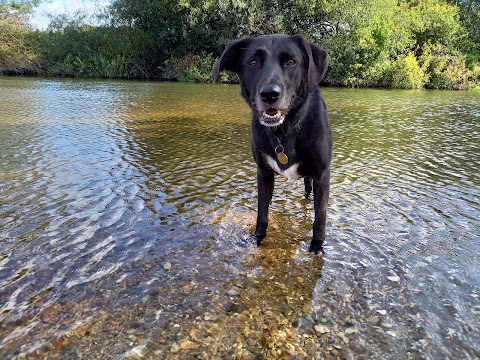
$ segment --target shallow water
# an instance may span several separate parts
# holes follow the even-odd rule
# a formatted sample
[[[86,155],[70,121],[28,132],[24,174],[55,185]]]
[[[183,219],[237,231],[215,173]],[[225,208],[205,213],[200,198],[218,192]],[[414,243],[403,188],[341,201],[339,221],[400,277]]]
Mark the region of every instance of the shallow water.
[[[273,358],[365,358],[387,359],[410,358],[480,358],[479,236],[480,232],[480,95],[469,92],[406,91],[321,89],[329,110],[334,138],[334,153],[325,256],[315,256],[308,253],[314,204],[302,198],[303,181],[289,182],[277,176],[268,236],[260,248],[242,248],[240,242],[255,226],[255,168],[249,149],[250,111],[242,101],[238,86],[0,78],[0,357],[45,356],[52,358]]]

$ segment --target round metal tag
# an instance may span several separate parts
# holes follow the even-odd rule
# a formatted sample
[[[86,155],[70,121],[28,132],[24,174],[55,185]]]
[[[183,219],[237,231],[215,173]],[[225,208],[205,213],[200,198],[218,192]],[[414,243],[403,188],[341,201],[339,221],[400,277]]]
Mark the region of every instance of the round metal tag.
[[[277,153],[277,157],[279,162],[282,164],[287,164],[288,162],[288,158],[286,154],[282,152],[278,152],[280,153]]]

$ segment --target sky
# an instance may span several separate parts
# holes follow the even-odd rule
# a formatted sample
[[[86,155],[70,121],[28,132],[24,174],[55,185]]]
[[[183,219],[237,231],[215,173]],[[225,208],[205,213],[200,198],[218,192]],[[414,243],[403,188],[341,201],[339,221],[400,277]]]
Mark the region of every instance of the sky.
[[[85,10],[93,13],[96,7],[103,7],[111,2],[107,0],[43,0],[41,4],[35,9],[30,21],[31,24],[34,28],[43,30],[47,29],[49,22],[48,14],[53,14],[57,15],[65,13],[70,14],[74,14],[78,10]]]

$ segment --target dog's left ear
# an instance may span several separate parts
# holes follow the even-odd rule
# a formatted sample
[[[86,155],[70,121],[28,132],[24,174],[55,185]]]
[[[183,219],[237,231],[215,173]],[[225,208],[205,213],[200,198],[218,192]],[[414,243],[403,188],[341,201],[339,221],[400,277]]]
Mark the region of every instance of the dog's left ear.
[[[242,50],[246,49],[251,42],[252,38],[247,37],[243,37],[243,38],[236,40],[230,42],[227,46],[214,68],[214,81],[217,82],[221,71],[226,70],[234,72],[238,74],[240,73],[241,69]]]
[[[320,82],[323,78],[326,72],[328,63],[327,58],[327,52],[323,49],[312,43],[308,41],[301,35],[295,35],[292,37],[303,49],[304,53],[304,57],[306,61],[307,71],[307,86],[309,92],[313,92],[317,87]]]

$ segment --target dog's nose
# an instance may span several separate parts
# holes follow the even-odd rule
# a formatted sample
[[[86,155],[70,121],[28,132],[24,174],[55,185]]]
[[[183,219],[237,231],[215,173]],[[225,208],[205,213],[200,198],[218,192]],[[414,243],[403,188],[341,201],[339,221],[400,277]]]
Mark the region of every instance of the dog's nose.
[[[276,102],[279,98],[281,93],[281,89],[279,85],[273,84],[268,84],[270,85],[265,85],[260,93],[261,98],[264,102],[268,103],[272,103]]]

